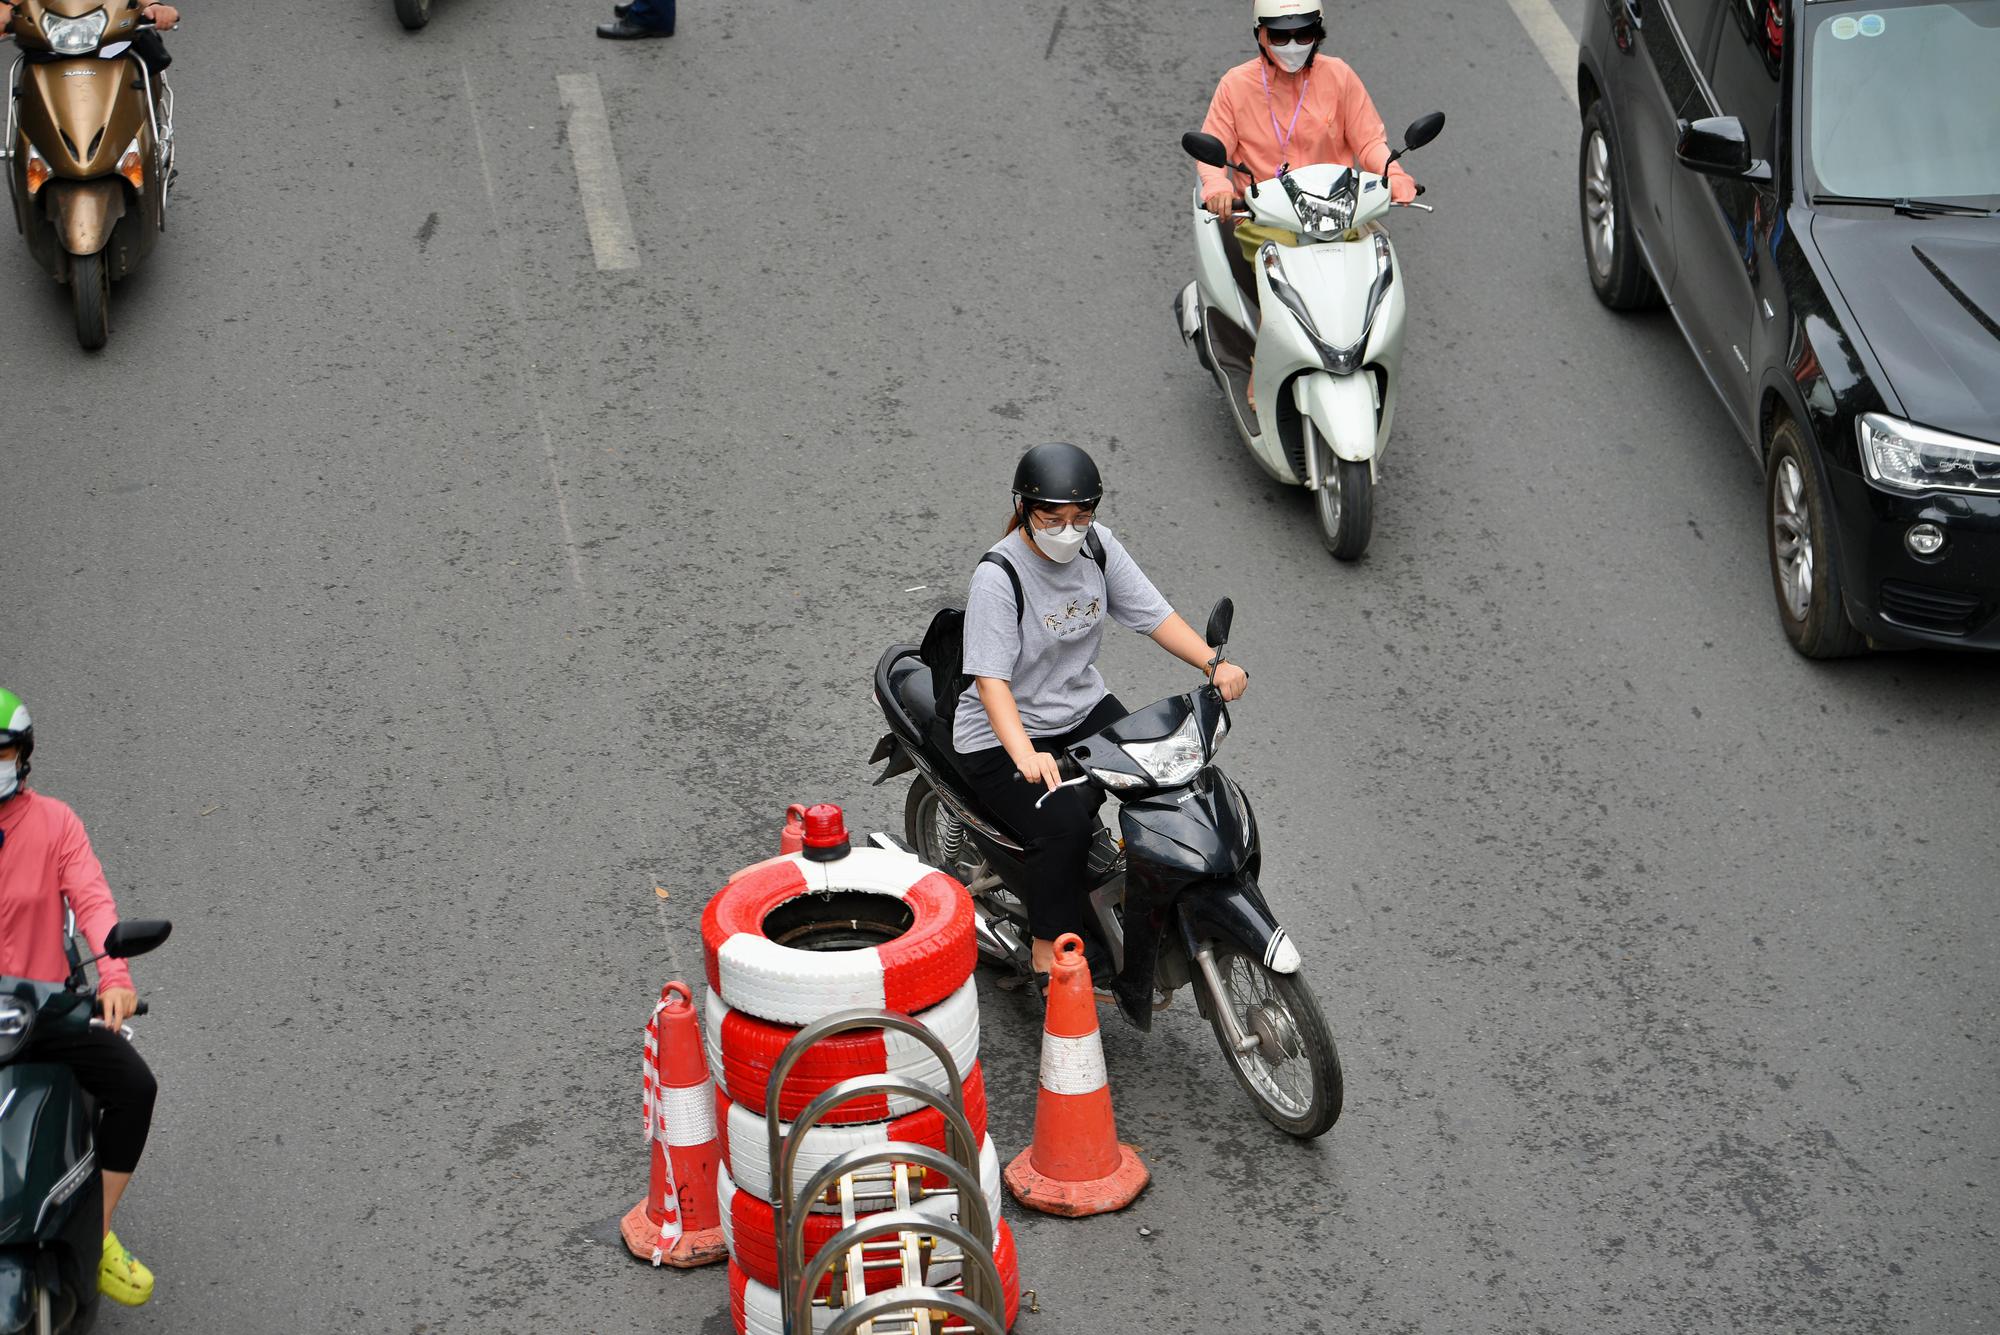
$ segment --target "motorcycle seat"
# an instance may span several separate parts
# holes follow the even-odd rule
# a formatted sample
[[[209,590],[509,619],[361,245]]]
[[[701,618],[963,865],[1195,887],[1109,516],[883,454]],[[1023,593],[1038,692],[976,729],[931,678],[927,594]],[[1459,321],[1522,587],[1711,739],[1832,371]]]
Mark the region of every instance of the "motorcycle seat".
[[[919,731],[919,735],[928,738],[936,720],[935,697],[932,674],[929,667],[913,656],[899,660],[889,669],[889,681],[898,701]]]

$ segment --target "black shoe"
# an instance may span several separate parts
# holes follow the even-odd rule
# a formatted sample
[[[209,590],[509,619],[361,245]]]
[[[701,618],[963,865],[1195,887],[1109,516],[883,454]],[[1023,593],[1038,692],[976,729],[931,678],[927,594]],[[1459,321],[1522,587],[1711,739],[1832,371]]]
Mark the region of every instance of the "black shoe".
[[[598,37],[614,40],[627,40],[669,37],[673,35],[671,29],[654,28],[636,23],[622,15],[612,22],[599,24],[596,29]]]
[[[614,16],[618,19],[622,20],[628,18],[632,5],[629,3],[620,3],[613,6]]]

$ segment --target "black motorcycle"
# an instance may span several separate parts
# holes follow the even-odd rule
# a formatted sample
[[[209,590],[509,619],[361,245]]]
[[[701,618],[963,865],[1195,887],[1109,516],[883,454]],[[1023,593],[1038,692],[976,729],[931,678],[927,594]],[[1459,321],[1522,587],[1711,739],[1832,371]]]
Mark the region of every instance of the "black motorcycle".
[[[1090,906],[1113,965],[1108,982],[1125,1017],[1143,1032],[1178,989],[1201,979],[1193,994],[1243,1087],[1271,1123],[1301,1139],[1319,1136],[1333,1125],[1342,1109],[1343,1083],[1337,1048],[1300,968],[1299,953],[1269,910],[1257,883],[1261,852],[1253,813],[1242,790],[1212,765],[1215,748],[1229,728],[1229,712],[1214,687],[1207,686],[1132,713],[1059,756],[1065,787],[1089,785],[1120,799],[1117,836],[1100,821],[1090,856]],[[1007,886],[1023,877],[1021,839],[981,808],[951,762],[947,740],[933,735],[936,712],[932,674],[913,645],[893,645],[875,670],[875,697],[890,726],[870,760],[890,763],[875,783],[915,771],[905,810],[905,838],[923,861],[957,876],[974,898],[981,956],[1025,979],[1032,975],[1028,922],[1023,902]],[[1211,613],[1206,640],[1218,649],[1226,642],[1234,609],[1226,598]]]
[[[34,1034],[87,1029],[97,1010],[96,994],[84,975],[84,965],[104,956],[126,958],[154,950],[167,939],[172,925],[160,919],[117,923],[107,935],[103,955],[85,961],[69,933],[71,976],[61,985],[0,976],[0,1335],[79,1335],[89,1329],[97,1313],[103,1221],[102,1184],[94,1153],[95,1107],[66,1066],[18,1060]]]

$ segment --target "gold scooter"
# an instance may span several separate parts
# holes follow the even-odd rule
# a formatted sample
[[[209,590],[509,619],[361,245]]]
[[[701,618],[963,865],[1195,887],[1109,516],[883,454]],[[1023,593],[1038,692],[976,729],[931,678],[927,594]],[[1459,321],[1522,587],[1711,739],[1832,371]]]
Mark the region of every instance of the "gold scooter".
[[[22,50],[10,73],[4,152],[17,222],[37,263],[71,290],[78,340],[86,350],[101,348],[108,338],[110,284],[138,269],[164,229],[168,186],[173,168],[173,95],[132,50],[133,39],[146,25],[140,12],[144,0],[18,0],[9,30]]]

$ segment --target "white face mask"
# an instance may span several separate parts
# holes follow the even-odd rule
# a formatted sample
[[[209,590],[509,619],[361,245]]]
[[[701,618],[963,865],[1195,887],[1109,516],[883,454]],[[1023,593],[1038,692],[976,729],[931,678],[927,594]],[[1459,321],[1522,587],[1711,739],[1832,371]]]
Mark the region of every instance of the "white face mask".
[[[1303,69],[1315,50],[1316,44],[1273,44],[1269,49],[1274,59],[1286,72],[1295,73]]]
[[[1041,552],[1055,562],[1065,564],[1073,560],[1081,549],[1089,528],[1070,525],[1050,532],[1031,528],[1031,539]]]
[[[14,760],[0,761],[0,801],[11,796],[18,790],[18,765]]]

